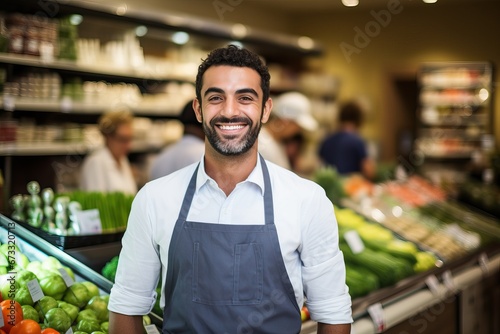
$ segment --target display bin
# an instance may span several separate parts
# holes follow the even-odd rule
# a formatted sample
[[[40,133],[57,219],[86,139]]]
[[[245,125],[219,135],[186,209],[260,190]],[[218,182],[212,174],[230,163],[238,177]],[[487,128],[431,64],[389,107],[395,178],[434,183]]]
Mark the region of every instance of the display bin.
[[[454,308],[455,312],[442,312],[443,317],[451,313],[455,316],[451,320],[456,328],[455,333],[465,334],[460,324],[464,315],[460,313],[466,303],[465,296],[473,292],[468,291],[475,285],[488,281],[491,287],[491,300],[488,301],[486,309],[492,316],[488,318],[487,328],[497,328],[499,320],[494,320],[494,315],[498,312],[500,303],[499,299],[500,259],[500,244],[496,243],[478,249],[464,257],[446,263],[441,267],[404,279],[393,286],[380,289],[362,297],[353,300],[352,305],[354,323],[353,328],[355,333],[367,334],[378,333],[367,310],[371,306],[379,303],[383,306],[386,323],[386,327],[383,333],[404,333],[404,327],[417,328],[412,323],[418,323],[418,317],[423,317],[424,321],[427,314],[437,307],[444,305]],[[0,242],[4,243],[11,234],[15,235],[15,240],[20,249],[31,259],[42,259],[47,256],[54,256],[64,265],[70,267],[75,273],[77,280],[88,280],[94,283],[105,293],[109,294],[113,283],[75,257],[71,252],[79,248],[63,250],[40,237],[16,222],[0,214]],[[317,333],[317,324],[311,320],[303,322],[301,334]],[[429,288],[427,281],[431,276],[438,279],[437,293]],[[149,313],[151,320],[160,329],[163,321],[161,316]],[[447,275],[456,289],[452,297],[453,303],[449,302],[450,293],[449,282],[444,279]],[[89,247],[98,255],[100,245]],[[435,321],[428,325],[435,325],[439,322]],[[427,326],[430,331],[435,327]],[[432,333],[427,330],[421,333]]]
[[[497,333],[500,328],[500,320],[498,316],[500,309],[500,244],[497,243],[477,250],[460,259],[447,263],[443,266],[406,279],[393,286],[378,290],[364,297],[354,299],[352,303],[353,317],[352,332],[358,334],[367,334],[384,333],[391,334],[414,333],[431,334],[438,333],[471,334],[470,328],[474,323],[482,329],[474,332],[483,334]],[[373,319],[368,310],[371,306],[378,304],[383,307],[384,330],[378,330]],[[314,321],[310,320],[303,324],[301,334],[317,333],[317,325]],[[470,301],[474,302],[475,307],[482,306],[474,313],[468,311]],[[431,289],[428,281],[435,277],[439,283]],[[484,292],[481,294],[475,293],[473,298],[468,297],[478,289]]]
[[[21,226],[57,247],[63,250],[99,245],[110,243],[119,242],[123,236],[124,232],[95,234],[87,235],[59,235],[47,232],[39,228],[34,227],[24,222],[11,219],[11,220],[15,221],[18,226]]]
[[[27,256],[31,260],[42,260],[48,256],[52,256],[58,259],[62,265],[69,267],[75,274],[75,281],[90,281],[97,285],[101,292],[105,294],[109,294],[113,285],[113,283],[104,277],[98,272],[93,269],[82,262],[74,256],[70,255],[66,250],[61,249],[52,243],[42,238],[25,227],[21,224],[5,216],[0,214],[0,243],[6,243],[10,240],[18,246],[21,252]],[[162,319],[154,313],[147,314],[153,323],[160,329],[162,324]]]

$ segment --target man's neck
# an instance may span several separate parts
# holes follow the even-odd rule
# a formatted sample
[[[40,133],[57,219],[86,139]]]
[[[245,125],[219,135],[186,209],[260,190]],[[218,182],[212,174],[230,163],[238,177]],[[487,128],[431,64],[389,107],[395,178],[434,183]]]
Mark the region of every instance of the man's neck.
[[[214,151],[212,147],[208,145],[206,149],[204,164],[206,173],[217,182],[218,186],[222,189],[227,197],[233,191],[237,184],[247,179],[255,167],[257,162],[258,155],[256,145],[246,153],[236,156],[225,156]]]

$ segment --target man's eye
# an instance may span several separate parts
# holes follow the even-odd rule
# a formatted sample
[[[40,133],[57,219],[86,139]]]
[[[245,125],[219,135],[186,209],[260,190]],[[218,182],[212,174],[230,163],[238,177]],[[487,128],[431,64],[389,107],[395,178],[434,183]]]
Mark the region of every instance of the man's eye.
[[[254,99],[250,96],[243,96],[239,98],[241,99],[240,100],[248,101],[252,101]]]
[[[207,100],[212,101],[217,101],[223,99],[219,96],[215,96],[216,95],[209,97],[209,99]]]

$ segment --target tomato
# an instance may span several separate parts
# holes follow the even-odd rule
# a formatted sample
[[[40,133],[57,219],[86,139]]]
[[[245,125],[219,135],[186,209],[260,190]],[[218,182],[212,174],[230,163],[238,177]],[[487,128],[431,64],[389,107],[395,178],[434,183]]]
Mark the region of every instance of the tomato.
[[[41,334],[59,334],[61,333],[52,328],[47,328],[43,330],[42,330]]]
[[[6,333],[10,333],[11,329],[23,320],[23,315],[21,306],[18,302],[8,299],[6,299],[0,303],[0,305],[2,312],[4,322],[4,326],[2,328]]]
[[[39,324],[35,321],[31,319],[24,319],[12,328],[9,334],[41,334],[41,328]]]

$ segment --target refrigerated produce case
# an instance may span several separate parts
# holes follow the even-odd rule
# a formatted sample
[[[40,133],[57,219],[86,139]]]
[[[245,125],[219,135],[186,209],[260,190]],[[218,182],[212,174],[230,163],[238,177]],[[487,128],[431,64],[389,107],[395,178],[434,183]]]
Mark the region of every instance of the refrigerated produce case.
[[[499,243],[493,243],[476,249],[459,258],[446,262],[441,266],[406,278],[391,286],[377,290],[363,297],[353,299],[354,332],[358,334],[378,333],[372,316],[368,310],[380,306],[383,310],[385,333],[394,333],[395,328],[406,326],[415,329],[420,323],[425,322],[434,325],[443,321],[451,321],[456,329],[453,333],[469,333],[460,329],[474,322],[472,311],[465,312],[466,308],[475,309],[468,304],[472,298],[476,304],[489,296],[490,298],[481,304],[486,310],[477,316],[493,313],[499,310],[500,248]],[[62,264],[71,268],[77,276],[77,280],[89,280],[96,284],[105,294],[109,294],[113,283],[102,276],[98,271],[81,262],[77,250],[72,253],[57,246],[35,234],[10,218],[0,215],[0,242],[6,242],[9,232],[15,234],[17,243],[30,259],[42,259],[47,256],[53,256],[60,260]],[[438,321],[430,321],[426,312],[434,312],[436,308],[453,308],[454,312],[442,310],[439,315],[446,316],[453,315],[451,319],[444,318]],[[316,324],[313,320],[304,321],[301,333],[316,333]],[[158,315],[150,314],[153,323],[161,329],[162,319]],[[489,329],[499,325],[487,318],[488,323],[481,325]],[[435,332],[422,330],[421,333],[436,333],[436,327],[426,326]],[[102,245],[95,245],[96,254]],[[488,293],[484,293],[484,288],[488,288]],[[396,333],[404,333],[401,329]],[[434,319],[440,319],[435,314]],[[467,321],[462,320],[467,317]]]
[[[23,254],[24,254],[32,261],[41,261],[49,256],[55,257],[60,261],[62,265],[69,267],[75,274],[75,281],[89,281],[97,285],[102,295],[109,295],[112,287],[113,283],[104,277],[98,272],[80,261],[77,256],[62,249],[49,241],[42,238],[24,227],[20,224],[5,216],[0,214],[0,243],[3,244],[13,240]],[[160,317],[152,313],[148,315],[153,324],[160,328],[162,321]],[[98,250],[103,245],[96,245],[94,250]]]

